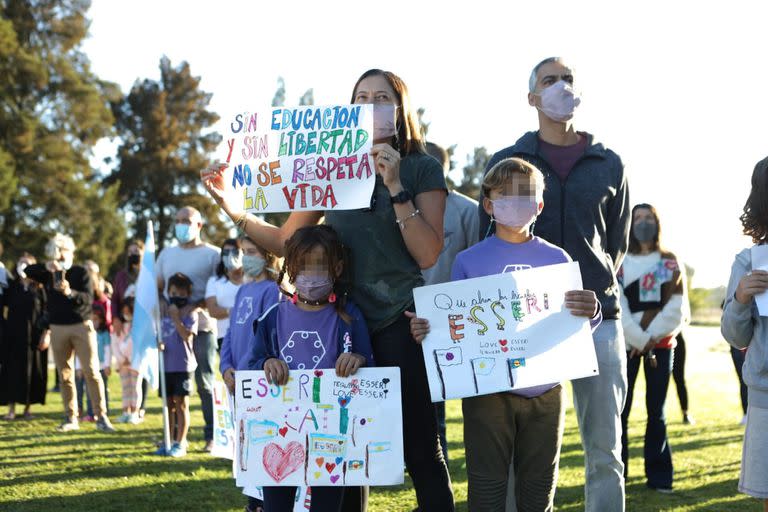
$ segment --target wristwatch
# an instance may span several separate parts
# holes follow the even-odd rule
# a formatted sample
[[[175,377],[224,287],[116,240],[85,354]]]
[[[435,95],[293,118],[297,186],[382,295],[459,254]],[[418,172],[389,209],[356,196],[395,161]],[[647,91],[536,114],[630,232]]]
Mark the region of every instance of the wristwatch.
[[[395,195],[390,197],[392,204],[400,204],[405,203],[411,200],[412,198],[411,194],[407,190],[403,190]]]

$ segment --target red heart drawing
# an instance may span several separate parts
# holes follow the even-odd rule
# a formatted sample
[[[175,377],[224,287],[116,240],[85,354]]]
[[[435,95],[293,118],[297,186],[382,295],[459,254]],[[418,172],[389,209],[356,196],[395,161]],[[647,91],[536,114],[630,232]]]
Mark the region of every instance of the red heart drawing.
[[[319,457],[315,459],[315,461],[318,466],[318,467],[322,467],[322,466],[324,462],[324,458],[323,457]]]
[[[321,377],[323,375],[323,371],[321,370],[316,370],[315,369],[314,374],[317,377]]]
[[[338,475],[334,475],[330,477],[331,482],[335,484],[339,479],[341,477]]]
[[[503,347],[507,345],[508,341],[509,340],[503,339],[501,340],[499,340],[499,344]]]
[[[326,463],[325,466],[325,468],[329,474],[332,473],[336,466],[336,464],[334,463]]]
[[[508,351],[508,347],[504,346],[502,346],[501,349],[503,352],[507,352]]]
[[[264,468],[268,475],[278,484],[289,475],[303,466],[305,454],[304,447],[296,441],[291,441],[284,449],[275,443],[270,443],[265,446],[262,457]]]
[[[286,427],[281,427],[283,428],[279,428],[279,433],[283,438],[287,434],[288,428]]]

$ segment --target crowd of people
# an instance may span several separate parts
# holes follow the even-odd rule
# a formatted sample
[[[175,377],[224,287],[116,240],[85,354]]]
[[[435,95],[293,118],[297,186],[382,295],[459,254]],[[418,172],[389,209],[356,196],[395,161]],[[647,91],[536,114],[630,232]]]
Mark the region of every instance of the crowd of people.
[[[478,201],[448,189],[445,176],[450,166],[446,150],[424,141],[402,80],[391,72],[374,69],[363,74],[352,89],[352,103],[396,104],[397,134],[372,144],[377,179],[369,209],[346,211],[294,211],[280,227],[244,211],[227,197],[221,178],[227,164],[216,163],[200,172],[203,186],[243,234],[216,247],[201,240],[203,217],[189,205],[176,212],[174,235],[177,243],[160,251],[155,266],[161,299],[162,348],[172,444],[157,453],[182,458],[188,451],[189,397],[194,386],[202,402],[204,450],[213,447],[213,388],[216,368],[231,391],[238,371],[263,370],[270,382],[285,383],[292,369],[333,368],[339,376],[348,376],[365,366],[396,366],[401,371],[405,466],[413,482],[419,511],[454,511],[454,499],[449,471],[444,407],[432,405],[420,343],[429,334],[429,323],[415,315],[412,289],[423,286],[578,260],[584,288],[565,293],[565,308],[590,323],[600,375],[572,381],[573,399],[585,455],[585,510],[624,511],[628,455],[627,421],[641,364],[646,382],[647,421],[643,452],[647,487],[665,493],[673,491],[674,473],[664,411],[670,376],[675,376],[685,423],[692,423],[681,367],[684,357],[683,328],[689,319],[684,266],[661,242],[661,220],[652,204],[631,204],[622,159],[589,133],[576,130],[573,117],[581,99],[574,89],[573,70],[558,57],[537,63],[530,76],[528,102],[538,113],[538,128],[496,153],[487,165]],[[111,432],[105,384],[113,370],[119,373],[122,391],[122,423],[142,422],[147,386],[131,358],[130,330],[142,244],[132,241],[125,250],[125,265],[109,286],[93,262],[75,266],[73,239],[57,234],[47,247],[45,264],[24,253],[2,290],[6,316],[3,336],[24,352],[25,376],[13,364],[0,367],[4,379],[25,380],[24,388],[4,400],[11,403],[8,419],[15,417],[14,402],[26,406],[45,401],[47,348],[52,352],[66,412],[60,431],[77,430],[82,418],[92,418],[100,430]],[[561,382],[462,399],[469,510],[498,512],[510,504],[520,512],[553,510],[565,416],[565,391]],[[751,268],[750,251],[738,255],[724,305],[722,335],[739,350],[749,346],[743,371],[749,397],[740,490],[768,502],[768,435],[768,394],[765,319],[756,311],[752,297],[768,288],[768,272]],[[752,193],[741,221],[757,245],[768,240],[768,158],[755,167]],[[313,490],[311,511],[366,511],[369,489],[319,487]],[[264,487],[263,500],[250,497],[245,510],[291,511],[296,488]],[[288,344],[294,331],[316,331],[323,349]],[[84,415],[77,398],[78,381],[90,398]]]

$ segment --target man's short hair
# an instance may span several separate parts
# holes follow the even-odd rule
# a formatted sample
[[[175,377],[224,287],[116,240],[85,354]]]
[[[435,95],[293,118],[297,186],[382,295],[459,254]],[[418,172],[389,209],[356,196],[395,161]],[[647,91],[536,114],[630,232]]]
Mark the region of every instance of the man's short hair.
[[[450,167],[450,158],[448,153],[443,147],[431,142],[425,142],[426,150],[428,154],[439,161],[444,171],[448,171]]]
[[[530,76],[529,81],[529,92],[532,93],[535,91],[537,82],[537,76],[538,72],[543,65],[551,63],[556,62],[562,63],[562,57],[550,57],[543,60],[536,65],[533,69]]]
[[[54,260],[60,258],[60,250],[69,250],[73,252],[75,251],[75,247],[74,240],[69,236],[57,232],[49,241],[46,245],[45,250],[47,257]]]

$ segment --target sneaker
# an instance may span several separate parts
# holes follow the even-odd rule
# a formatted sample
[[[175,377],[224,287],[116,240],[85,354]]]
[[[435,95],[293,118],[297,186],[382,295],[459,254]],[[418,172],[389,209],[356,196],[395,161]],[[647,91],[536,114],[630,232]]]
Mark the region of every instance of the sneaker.
[[[169,455],[169,451],[166,450],[165,446],[161,443],[153,454],[156,455],[161,456],[165,456]]]
[[[101,416],[96,422],[96,428],[101,431],[110,433],[115,432],[115,429],[107,416]]]
[[[740,422],[739,421],[739,425],[744,426],[747,424],[747,415],[745,414],[742,418]]]
[[[138,425],[144,421],[142,417],[140,417],[138,413],[132,413],[131,415],[130,413],[127,423],[134,425]]]
[[[187,448],[180,443],[174,443],[168,453],[169,456],[174,457],[182,457],[187,455]]]
[[[79,430],[79,423],[76,418],[72,418],[64,421],[57,427],[57,431],[62,432],[66,432]]]
[[[683,424],[690,425],[695,425],[695,421],[693,417],[686,413],[684,413],[683,416]]]
[[[96,419],[92,416],[90,415],[86,415],[81,418],[82,423],[83,422],[94,422],[95,420]]]
[[[214,445],[213,440],[207,440],[203,449],[206,452],[210,453],[212,450]]]
[[[646,484],[648,488],[663,494],[671,494],[675,491],[670,487],[656,487],[649,484]]]

